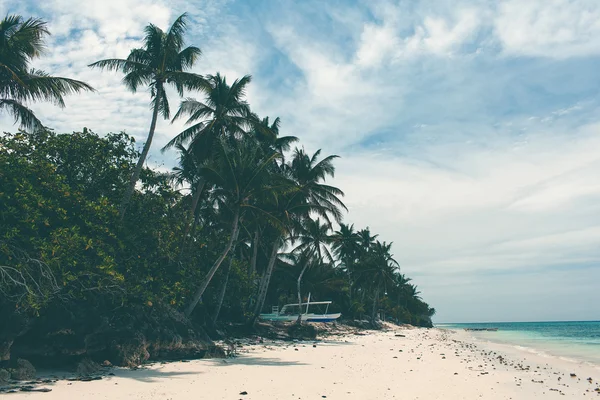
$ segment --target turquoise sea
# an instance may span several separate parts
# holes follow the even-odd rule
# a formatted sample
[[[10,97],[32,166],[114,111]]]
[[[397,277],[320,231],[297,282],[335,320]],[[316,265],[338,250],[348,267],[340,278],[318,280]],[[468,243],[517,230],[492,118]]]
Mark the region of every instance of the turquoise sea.
[[[513,345],[527,351],[579,361],[590,362],[600,366],[600,321],[585,321],[577,322],[510,322],[488,323],[435,324],[436,327],[442,328],[463,330],[465,328],[499,328],[494,332],[469,332],[479,339]]]

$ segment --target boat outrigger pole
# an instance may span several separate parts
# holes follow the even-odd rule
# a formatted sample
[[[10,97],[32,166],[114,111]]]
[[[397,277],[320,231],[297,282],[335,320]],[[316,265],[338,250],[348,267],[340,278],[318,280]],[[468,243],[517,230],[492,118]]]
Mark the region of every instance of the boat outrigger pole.
[[[311,293],[309,292],[307,303],[306,314],[308,314],[308,312],[310,301]],[[301,310],[300,311],[301,313]]]

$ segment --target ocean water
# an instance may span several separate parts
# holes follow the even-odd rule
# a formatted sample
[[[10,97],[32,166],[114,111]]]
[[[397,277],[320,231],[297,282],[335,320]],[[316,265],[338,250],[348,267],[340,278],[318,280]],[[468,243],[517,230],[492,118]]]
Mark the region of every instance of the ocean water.
[[[585,321],[575,322],[521,322],[446,324],[435,324],[435,327],[462,330],[466,328],[499,328],[494,332],[469,332],[479,339],[513,345],[518,348],[543,355],[555,356],[575,361],[588,362],[600,366],[600,321]]]

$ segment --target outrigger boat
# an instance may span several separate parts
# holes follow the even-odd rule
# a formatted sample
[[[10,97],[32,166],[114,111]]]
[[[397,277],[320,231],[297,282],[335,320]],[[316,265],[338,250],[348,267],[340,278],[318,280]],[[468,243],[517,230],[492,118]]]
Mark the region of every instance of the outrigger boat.
[[[331,322],[337,320],[341,315],[341,313],[328,313],[328,309],[332,301],[310,302],[310,294],[307,302],[301,304],[302,308],[300,309],[298,303],[294,304],[285,304],[280,311],[278,306],[273,306],[271,313],[260,314],[259,317],[264,320],[273,321],[296,321],[302,309],[304,311],[301,315],[301,320],[309,322]],[[325,306],[325,310],[323,313],[315,312],[309,312],[310,306],[321,306]]]

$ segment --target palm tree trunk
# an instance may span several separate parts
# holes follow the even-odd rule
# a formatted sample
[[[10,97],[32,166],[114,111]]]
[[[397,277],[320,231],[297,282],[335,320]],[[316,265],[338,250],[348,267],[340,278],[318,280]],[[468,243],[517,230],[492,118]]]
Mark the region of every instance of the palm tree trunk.
[[[272,250],[268,264],[260,284],[257,300],[254,311],[252,319],[250,321],[250,325],[253,326],[261,311],[265,301],[271,276],[273,271],[279,247],[279,240],[275,239]]]
[[[159,109],[158,104],[162,91],[162,86],[157,84],[157,90],[155,98],[151,123],[147,139],[132,175],[130,181],[119,208],[120,219],[123,220],[128,205],[135,189],[136,184],[138,180],[145,161],[149,152],[155,131],[157,122]]]
[[[216,260],[208,274],[194,294],[191,301],[186,308],[184,313],[186,317],[189,317],[208,286],[214,275],[228,254],[237,238],[239,231],[239,207],[237,207],[234,216],[230,238],[221,256]]]
[[[308,263],[305,263],[305,265],[302,270],[297,280],[297,290],[298,300],[299,310],[299,314],[298,318],[296,322],[297,324],[301,324],[302,314],[302,308],[301,287],[301,281],[304,274],[308,266]]]
[[[258,251],[259,237],[259,228],[257,227],[255,231],[252,247],[252,251],[253,251],[251,259],[249,275],[253,275],[256,271],[256,267]]]
[[[376,314],[378,302],[380,287],[378,286],[375,292],[375,293],[372,310],[371,318],[371,322],[374,328],[375,326],[376,328]]]
[[[231,271],[232,265],[234,258],[233,254],[235,253],[235,249],[236,245],[234,244],[231,251],[232,255],[229,260],[229,262],[224,282],[221,289],[218,302],[213,318],[213,324],[216,324],[224,299],[228,283],[229,276]]]
[[[180,254],[180,258],[182,254],[183,254],[187,237],[191,230],[195,222],[195,212],[205,185],[206,181],[202,176],[199,181],[195,192],[192,201],[190,212],[190,217],[186,224],[186,226],[183,237],[181,247]]]

